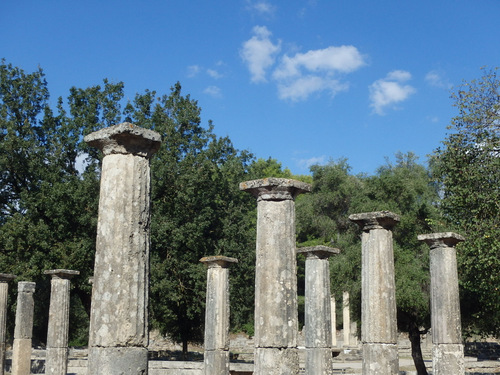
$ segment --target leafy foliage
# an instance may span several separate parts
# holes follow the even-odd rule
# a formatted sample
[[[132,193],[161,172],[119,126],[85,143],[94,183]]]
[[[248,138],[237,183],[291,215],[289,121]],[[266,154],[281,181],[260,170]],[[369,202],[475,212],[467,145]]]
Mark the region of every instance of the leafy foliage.
[[[195,101],[181,93],[181,86],[177,83],[168,95],[157,96],[156,92],[147,90],[122,108],[124,84],[107,82],[84,89],[71,87],[66,104],[61,97],[57,102],[55,115],[49,105],[49,94],[42,69],[30,74],[2,61],[0,69],[0,164],[2,188],[0,192],[0,264],[3,272],[15,273],[19,279],[36,281],[39,289],[36,295],[37,317],[35,336],[41,342],[45,341],[50,284],[43,270],[57,268],[78,269],[82,274],[73,280],[71,342],[85,344],[91,291],[88,279],[93,273],[101,155],[97,150],[82,142],[83,136],[93,131],[121,122],[121,118],[158,131],[164,139],[162,147],[152,160],[152,195],[151,300],[152,325],[186,345],[189,340],[202,340],[206,271],[199,260],[203,256],[221,254],[238,258],[239,262],[233,271],[231,290],[235,308],[232,313],[233,325],[240,327],[249,321],[252,313],[253,295],[246,286],[253,284],[253,230],[245,217],[254,209],[255,203],[251,197],[237,189],[239,182],[246,179],[253,157],[248,152],[235,150],[229,139],[216,137],[211,123],[206,127],[201,126],[200,109]]]
[[[452,119],[449,129],[453,131],[443,142],[443,146],[435,151],[433,163],[435,177],[442,185],[443,196],[442,207],[451,225],[462,234],[466,236],[466,241],[458,246],[459,269],[462,291],[462,312],[464,325],[473,332],[500,336],[500,315],[498,311],[500,307],[500,182],[500,81],[497,70],[484,70],[481,78],[463,83],[452,96],[459,114]]]
[[[393,229],[396,282],[396,298],[399,329],[408,332],[413,339],[416,360],[425,370],[420,351],[420,327],[430,328],[429,303],[429,261],[427,247],[417,241],[417,235],[432,230],[430,223],[440,222],[437,204],[439,198],[436,185],[431,183],[429,174],[425,167],[417,163],[417,159],[413,153],[404,154],[398,153],[395,164],[390,163],[380,168],[375,176],[354,176],[349,174],[349,167],[345,159],[325,165],[312,167],[314,185],[312,194],[303,198],[298,204],[298,238],[302,245],[326,244],[341,249],[341,253],[330,259],[331,281],[331,291],[337,296],[341,296],[343,291],[350,291],[351,310],[356,319],[360,320],[361,306],[361,257],[359,231],[348,219],[349,215],[355,213],[389,210],[400,215],[402,221]]]

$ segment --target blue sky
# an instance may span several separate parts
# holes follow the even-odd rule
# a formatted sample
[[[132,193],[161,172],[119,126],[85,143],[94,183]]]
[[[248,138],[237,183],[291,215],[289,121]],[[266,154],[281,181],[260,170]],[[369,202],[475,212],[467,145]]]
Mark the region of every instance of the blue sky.
[[[71,86],[86,87],[102,83],[104,78],[125,83],[126,97],[132,99],[136,93],[149,89],[165,94],[176,81],[201,105],[203,124],[213,119],[216,135],[229,137],[238,149],[247,149],[262,158],[274,157],[296,174],[307,174],[311,163],[322,163],[347,157],[353,173],[373,173],[398,151],[416,153],[422,162],[444,139],[450,119],[457,113],[449,96],[453,86],[480,76],[482,66],[500,66],[499,0],[422,0],[418,1],[390,0],[292,0],[286,1],[258,0],[184,1],[154,0],[133,1],[99,0],[76,1],[70,0],[3,0],[0,13],[0,58],[31,72],[40,65],[45,71],[53,101],[59,96],[66,97]]]

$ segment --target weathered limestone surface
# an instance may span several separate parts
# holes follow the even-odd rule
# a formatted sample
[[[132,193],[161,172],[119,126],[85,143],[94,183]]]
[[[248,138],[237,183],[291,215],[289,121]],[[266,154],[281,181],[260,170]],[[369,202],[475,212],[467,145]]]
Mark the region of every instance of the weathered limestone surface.
[[[305,322],[306,374],[328,374],[332,373],[332,357],[331,353],[332,341],[331,302],[330,289],[329,256],[340,253],[340,250],[322,246],[316,246],[296,249],[298,253],[305,254],[306,258],[305,265]]]
[[[253,194],[257,199],[257,224],[255,310],[255,375],[284,374],[297,374],[299,369],[297,347],[298,326],[295,233],[295,197],[300,194],[311,190],[311,185],[294,180],[279,178],[266,178],[259,180],[248,181],[240,184],[240,189]]]
[[[31,353],[32,337],[33,323],[34,305],[33,294],[35,291],[36,284],[33,282],[18,282],[18,290],[16,315],[13,347],[12,362],[12,375],[29,375],[31,367]]]
[[[463,344],[433,344],[433,374],[439,375],[452,374],[462,375],[465,374],[465,369],[464,348]]]
[[[399,366],[398,349],[396,344],[372,343],[363,343],[362,370],[364,375],[374,375],[399,374]]]
[[[229,375],[229,321],[230,315],[229,292],[229,265],[237,262],[237,259],[223,256],[212,256],[200,259],[201,262],[207,265],[207,284],[206,301],[205,324],[204,351],[205,374],[210,375],[214,374]]]
[[[49,310],[48,332],[47,337],[47,351],[45,365],[45,374],[58,375],[65,375],[67,371],[68,343],[69,320],[70,302],[70,279],[74,276],[79,274],[79,271],[59,269],[45,271],[44,274],[51,275],[51,294]]]
[[[331,297],[331,322],[332,328],[331,335],[332,347],[334,347],[337,345],[336,334],[336,302],[335,297],[333,294]]]
[[[108,374],[111,368],[116,368],[110,373],[123,374],[147,374],[148,316],[149,247],[150,201],[150,173],[149,158],[160,148],[161,138],[158,133],[138,127],[129,123],[124,123],[92,133],[84,138],[89,145],[99,148],[104,154],[102,165],[96,248],[89,342],[89,374]]]
[[[362,236],[362,332],[363,354],[363,375],[398,374],[397,330],[393,247],[391,230],[399,220],[398,215],[387,211],[374,212],[350,215],[349,219],[359,225],[363,231]]]
[[[426,242],[430,247],[431,300],[431,319],[433,350],[433,369],[435,375],[454,374],[460,375],[465,373],[464,354],[464,349],[462,344],[460,308],[458,282],[458,276],[455,244],[465,240],[461,235],[451,232],[418,235],[418,240]]]
[[[220,375],[229,375],[230,371],[230,361],[229,350],[212,350],[204,352],[204,375],[213,375],[215,374]]]
[[[295,375],[299,374],[299,357],[297,348],[292,347],[284,348],[262,347],[256,347],[254,359],[254,374],[269,375]]]
[[[8,289],[8,282],[16,278],[16,275],[10,274],[0,273],[0,375],[4,374],[5,353],[6,345],[6,329],[7,311]]]
[[[345,347],[350,346],[350,336],[351,338],[350,329],[350,309],[349,292],[344,291],[343,294],[343,328],[343,346]]]
[[[104,375],[115,374],[123,375],[128,374],[139,374],[144,375],[148,373],[148,353],[147,348],[128,346],[130,347],[89,347],[89,367],[88,374],[100,374]]]

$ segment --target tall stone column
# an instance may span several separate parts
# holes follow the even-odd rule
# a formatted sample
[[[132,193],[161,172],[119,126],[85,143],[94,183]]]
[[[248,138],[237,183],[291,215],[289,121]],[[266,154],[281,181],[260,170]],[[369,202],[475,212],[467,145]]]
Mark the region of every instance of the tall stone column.
[[[362,230],[362,338],[363,351],[362,374],[367,375],[399,374],[399,367],[397,341],[397,330],[396,309],[392,229],[400,219],[397,214],[386,211],[350,215],[349,219],[359,225]]]
[[[49,310],[49,314],[45,368],[45,375],[66,375],[67,371],[68,343],[69,318],[70,304],[70,279],[74,276],[79,274],[80,271],[59,269],[45,271],[44,274],[51,275],[51,293]]]
[[[452,232],[438,233],[418,235],[418,240],[423,241],[430,246],[431,305],[431,319],[433,350],[433,374],[438,375],[452,374],[461,375],[465,374],[464,349],[461,333],[461,321],[459,296],[457,262],[455,245],[465,239],[460,235]]]
[[[206,308],[205,317],[204,356],[204,373],[207,375],[219,374],[217,375],[229,375],[229,321],[230,315],[229,292],[229,265],[237,262],[237,259],[223,256],[211,256],[200,259],[200,261],[208,266],[207,275]]]
[[[16,278],[16,275],[10,274],[0,273],[0,375],[4,374],[5,357],[6,341],[6,327],[7,313],[8,291],[8,282]]]
[[[32,336],[33,324],[34,305],[33,294],[35,291],[36,284],[33,282],[18,282],[18,290],[15,325],[12,360],[12,375],[29,375],[31,368]]]
[[[331,303],[331,321],[332,329],[331,333],[332,347],[334,347],[337,345],[336,334],[336,302],[335,297],[336,296],[332,295],[330,305]]]
[[[90,134],[83,139],[91,146],[99,148],[103,152],[96,246],[89,338],[89,374],[121,374],[125,375],[140,374],[148,374],[148,316],[150,221],[150,171],[149,158],[160,148],[161,138],[158,133],[138,127],[129,123],[122,123]]]
[[[343,311],[343,346],[346,347],[350,346],[350,338],[351,336],[350,331],[351,327],[350,326],[350,311],[349,292],[345,291],[343,293],[343,305],[342,303]]]
[[[311,191],[311,185],[294,180],[279,178],[266,178],[259,180],[248,181],[240,184],[240,189],[253,194],[257,199],[256,279],[255,284],[255,364],[254,375],[294,375],[299,373],[299,361],[297,349],[298,323],[297,300],[297,293],[295,229],[295,197],[302,193]]]
[[[298,253],[305,254],[306,258],[305,265],[305,336],[306,358],[305,371],[306,375],[326,374],[324,375],[332,374],[333,370],[332,365],[332,333],[330,288],[329,255],[338,254],[340,250],[331,248],[324,246],[315,246],[296,249]]]

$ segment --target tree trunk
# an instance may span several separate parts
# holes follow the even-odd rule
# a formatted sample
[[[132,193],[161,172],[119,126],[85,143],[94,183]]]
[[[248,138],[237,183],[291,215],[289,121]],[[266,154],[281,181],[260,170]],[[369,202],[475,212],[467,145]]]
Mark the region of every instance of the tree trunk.
[[[418,375],[428,375],[428,374],[423,358],[421,348],[421,340],[420,331],[418,326],[415,320],[410,319],[408,326],[409,339],[411,344],[411,348],[412,356],[416,370]]]
[[[188,342],[186,338],[183,338],[182,343],[182,356],[184,360],[187,360],[188,354]]]

